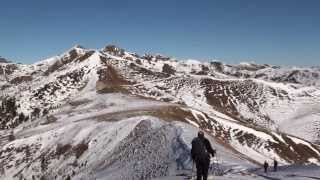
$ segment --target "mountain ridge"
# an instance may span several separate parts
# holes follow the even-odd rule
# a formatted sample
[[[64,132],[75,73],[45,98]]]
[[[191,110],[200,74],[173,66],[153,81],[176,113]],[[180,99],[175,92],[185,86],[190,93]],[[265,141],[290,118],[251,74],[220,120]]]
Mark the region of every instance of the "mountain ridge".
[[[23,176],[31,172],[40,177],[45,175],[50,176],[58,173],[31,162],[44,159],[46,166],[56,167],[54,162],[68,163],[73,158],[82,163],[90,162],[93,168],[97,166],[93,161],[92,152],[102,153],[97,158],[105,159],[105,157],[120,156],[123,152],[134,159],[138,158],[127,147],[128,142],[136,144],[135,140],[139,139],[144,142],[147,136],[134,135],[134,128],[144,128],[138,124],[144,120],[150,122],[145,126],[162,129],[163,133],[158,136],[171,140],[162,142],[166,144],[174,143],[178,135],[173,133],[173,129],[180,127],[182,132],[187,129],[195,135],[198,128],[205,130],[217,147],[227,152],[226,157],[232,156],[235,161],[249,161],[254,165],[261,164],[266,159],[277,158],[281,163],[290,164],[297,163],[308,164],[312,163],[320,164],[320,149],[317,144],[320,138],[319,130],[320,126],[319,118],[320,82],[318,78],[320,71],[315,68],[289,69],[267,65],[248,64],[230,65],[218,62],[179,61],[162,55],[140,55],[128,52],[113,45],[108,45],[100,50],[86,49],[80,46],[75,46],[60,55],[29,65],[10,63],[0,63],[0,78],[1,122],[0,131],[4,133],[3,138],[10,135],[16,138],[4,142],[0,154],[0,164],[6,164],[6,171],[11,171]],[[110,141],[102,134],[111,131],[99,128],[100,124],[107,129],[109,125],[117,127],[119,123],[133,133],[132,138],[127,134],[116,138],[115,146],[110,146],[110,152],[103,152],[97,147],[93,146],[95,139],[102,141]],[[32,155],[21,155],[15,159],[17,171],[13,170],[9,160],[30,146]],[[174,150],[173,154],[183,159],[186,167],[191,164],[185,155],[189,148],[185,148],[178,153]],[[107,168],[113,169],[116,164],[124,161],[100,162]],[[73,171],[80,172],[81,168],[61,170],[64,178]],[[72,137],[71,132],[77,135],[79,139],[62,140],[65,134]],[[91,173],[102,174],[107,172],[98,169],[86,168]],[[39,170],[40,174],[33,172],[31,168],[24,167],[25,164]],[[162,174],[153,173],[152,177],[167,175],[165,170]],[[143,171],[137,177],[151,171],[142,167]],[[69,133],[65,126],[75,129]],[[191,138],[188,133],[181,138]],[[65,161],[56,158],[61,156],[65,157]],[[162,169],[162,163],[154,165]],[[111,130],[116,135],[118,130]],[[137,122],[132,124],[130,118]],[[127,149],[120,153],[119,149]],[[155,154],[155,149],[149,150]],[[169,157],[168,164],[172,163]],[[35,151],[40,150],[40,154]],[[190,130],[189,125],[193,126]]]

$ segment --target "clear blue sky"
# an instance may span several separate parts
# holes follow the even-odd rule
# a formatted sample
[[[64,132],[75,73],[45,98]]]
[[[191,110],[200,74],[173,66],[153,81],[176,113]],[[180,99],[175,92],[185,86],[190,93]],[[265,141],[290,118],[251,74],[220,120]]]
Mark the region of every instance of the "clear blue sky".
[[[0,56],[6,57],[18,62],[31,63],[63,52],[76,44],[89,48],[101,48],[107,44],[113,43],[127,50],[141,54],[145,52],[160,53],[178,58],[189,58],[203,60],[220,59],[228,63],[235,63],[252,60],[258,63],[266,63],[284,65],[320,65],[320,0],[125,0],[76,0],[6,0],[0,2]]]

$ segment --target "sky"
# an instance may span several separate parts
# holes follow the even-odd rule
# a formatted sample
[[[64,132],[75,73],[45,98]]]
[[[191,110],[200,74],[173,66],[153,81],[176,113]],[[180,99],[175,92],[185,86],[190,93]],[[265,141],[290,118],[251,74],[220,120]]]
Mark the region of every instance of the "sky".
[[[314,0],[89,0],[27,0],[2,0],[0,6],[0,56],[13,60],[14,62],[31,63],[62,53],[77,44],[92,49],[99,49],[108,44],[114,44],[131,52],[135,52],[139,54],[150,53],[159,53],[180,59],[196,59],[204,61],[217,59],[227,63],[251,62],[295,66],[320,66],[320,0]]]

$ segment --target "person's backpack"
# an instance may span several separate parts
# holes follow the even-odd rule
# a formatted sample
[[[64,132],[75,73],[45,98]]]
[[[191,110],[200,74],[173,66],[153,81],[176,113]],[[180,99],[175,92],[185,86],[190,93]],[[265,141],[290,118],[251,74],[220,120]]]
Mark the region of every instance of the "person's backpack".
[[[208,153],[206,148],[202,140],[198,137],[196,138],[192,141],[192,152],[191,152],[194,158],[195,157],[204,157],[208,156]]]

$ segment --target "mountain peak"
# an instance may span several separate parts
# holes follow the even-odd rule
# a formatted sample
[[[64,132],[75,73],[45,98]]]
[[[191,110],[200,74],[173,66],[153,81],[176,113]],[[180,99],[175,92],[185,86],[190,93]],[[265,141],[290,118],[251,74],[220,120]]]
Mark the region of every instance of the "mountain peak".
[[[71,49],[87,49],[83,47],[84,46],[78,44],[74,45]]]
[[[111,45],[106,45],[103,49],[102,51],[110,54],[115,56],[119,56],[121,57],[125,54],[125,50],[119,47],[118,47],[115,45],[109,44]]]
[[[80,45],[77,44],[75,45],[64,53],[64,55],[69,56],[74,56],[74,57],[84,54],[89,50]]]

